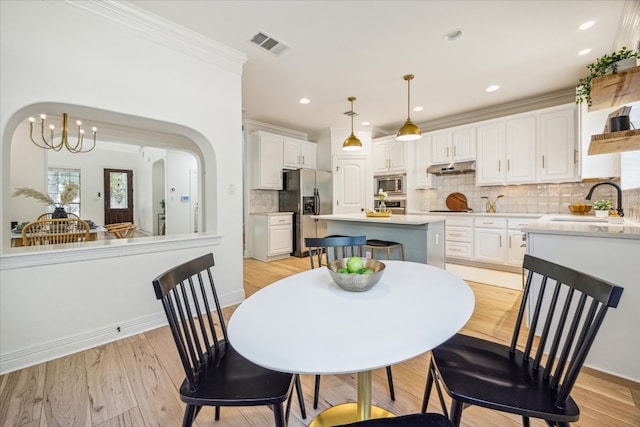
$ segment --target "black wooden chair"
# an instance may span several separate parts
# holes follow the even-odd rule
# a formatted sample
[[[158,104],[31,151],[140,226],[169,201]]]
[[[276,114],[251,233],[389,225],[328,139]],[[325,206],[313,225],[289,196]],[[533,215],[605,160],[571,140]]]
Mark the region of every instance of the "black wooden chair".
[[[524,292],[510,346],[503,345],[478,338],[458,334],[433,350],[421,412],[426,411],[430,393],[434,382],[444,412],[456,426],[460,424],[463,408],[472,405],[520,415],[524,426],[529,426],[529,418],[543,419],[549,426],[566,426],[579,419],[579,409],[570,393],[608,309],[617,307],[623,288],[603,280],[527,254],[522,267],[528,272]],[[446,410],[440,383],[452,400],[449,415]],[[526,316],[530,319],[529,328],[524,324]],[[523,336],[520,346],[518,342],[521,331]]]
[[[329,236],[322,238],[305,238],[304,241],[309,250],[310,265],[312,269],[316,268],[316,261],[318,268],[322,266],[323,252],[325,255],[325,265],[336,259],[347,258],[353,256],[364,256],[363,247],[366,242],[366,236]],[[315,380],[313,408],[317,409],[319,397],[320,381],[320,375],[316,375]],[[391,367],[387,366],[386,369],[388,380],[391,400],[395,400],[395,395]]]
[[[215,420],[219,419],[221,406],[254,406],[267,405],[273,410],[276,427],[286,426],[290,409],[293,383],[297,388],[299,400],[302,400],[298,376],[266,369],[249,361],[236,352],[229,341],[211,270],[214,265],[213,254],[207,254],[172,268],[153,280],[153,285],[157,298],[161,300],[186,376],[180,388],[180,399],[187,404],[183,420],[183,427],[191,426],[202,406],[215,406]],[[287,402],[286,410],[282,406]]]
[[[455,427],[447,418],[440,414],[430,413],[422,413],[420,414],[412,414],[395,417],[374,419],[362,421],[341,425],[335,427]]]

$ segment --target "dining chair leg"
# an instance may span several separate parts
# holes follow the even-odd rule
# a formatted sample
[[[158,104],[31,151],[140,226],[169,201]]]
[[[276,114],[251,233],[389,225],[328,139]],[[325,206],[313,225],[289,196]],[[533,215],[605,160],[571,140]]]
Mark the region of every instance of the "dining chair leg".
[[[273,409],[275,424],[276,427],[286,427],[286,421],[282,403],[278,404],[274,404],[272,409]]]
[[[320,375],[316,375],[315,378],[314,394],[313,407],[315,409],[317,409],[318,405],[319,394],[320,384]]]
[[[196,414],[196,406],[192,405],[187,405],[185,411],[183,419],[182,427],[191,427],[195,418]]]
[[[391,368],[390,366],[387,366],[386,369],[389,387],[390,397],[392,401],[395,401],[395,393],[394,389],[392,373]]]
[[[298,398],[299,405],[302,419],[306,419],[306,411],[303,394],[302,391],[301,382],[299,374],[296,374],[294,379],[295,383],[295,387]]]
[[[522,416],[522,423],[523,427],[530,427],[530,421],[529,417],[525,416]]]
[[[426,382],[425,389],[421,411],[422,413],[426,413],[429,400],[432,389],[434,378],[432,372],[433,363],[431,362],[428,369],[428,374]]]
[[[463,402],[454,399],[451,404],[450,415],[450,421],[456,426],[460,426],[461,419],[462,413],[464,406]]]
[[[214,417],[217,422],[220,418],[220,406],[216,406],[215,409],[215,417]]]

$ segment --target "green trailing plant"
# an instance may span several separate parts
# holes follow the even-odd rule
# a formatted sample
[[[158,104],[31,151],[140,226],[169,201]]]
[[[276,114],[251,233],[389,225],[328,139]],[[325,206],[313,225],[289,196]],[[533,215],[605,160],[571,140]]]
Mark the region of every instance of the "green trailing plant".
[[[576,105],[586,101],[590,107],[592,102],[591,95],[591,82],[594,78],[608,74],[617,72],[617,63],[618,61],[630,58],[638,58],[639,56],[637,51],[626,49],[628,48],[624,47],[618,51],[614,52],[610,55],[606,54],[599,58],[597,58],[595,62],[586,66],[590,72],[589,76],[580,79],[577,86],[576,97]]]
[[[73,202],[73,201],[78,195],[79,189],[79,185],[75,183],[68,183],[60,195],[60,202],[58,203],[53,200],[49,195],[29,187],[17,187],[12,196],[16,197],[21,196],[33,198],[48,205],[61,206],[67,205]]]
[[[601,199],[603,200],[597,200],[593,202],[594,209],[597,210],[609,210],[611,207],[611,201],[606,199]]]

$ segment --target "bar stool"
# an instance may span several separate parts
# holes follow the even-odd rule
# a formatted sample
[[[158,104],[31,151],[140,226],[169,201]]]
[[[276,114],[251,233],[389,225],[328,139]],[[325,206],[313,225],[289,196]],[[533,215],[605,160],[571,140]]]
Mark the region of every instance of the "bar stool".
[[[392,249],[396,248],[400,249],[401,260],[405,261],[404,254],[403,244],[398,242],[390,241],[375,239],[368,239],[364,246],[366,252],[367,249],[371,250],[371,257],[377,259],[374,254],[376,250],[386,250],[387,254],[387,259],[391,260],[391,253]]]

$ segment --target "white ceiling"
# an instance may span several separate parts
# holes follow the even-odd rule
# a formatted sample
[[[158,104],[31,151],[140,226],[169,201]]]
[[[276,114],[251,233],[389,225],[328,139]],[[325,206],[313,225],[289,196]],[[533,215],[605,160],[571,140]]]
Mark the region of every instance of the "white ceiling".
[[[402,76],[410,73],[416,75],[411,84],[411,105],[424,107],[423,112],[411,112],[412,121],[422,125],[432,120],[571,88],[588,73],[586,66],[598,57],[617,49],[616,42],[623,20],[624,0],[582,0],[494,1],[472,0],[379,1],[179,1],[129,0],[135,5],[245,53],[248,57],[242,83],[244,118],[310,133],[330,127],[349,127],[349,117],[342,114],[350,109],[347,97],[356,96],[354,110],[359,114],[353,119],[356,130],[365,128],[360,123],[368,120],[375,129],[394,133],[407,116],[407,85]],[[282,55],[276,56],[250,43],[250,38],[261,31],[290,46]],[[463,29],[463,36],[454,42],[444,41],[443,35],[453,29]],[[590,30],[579,30],[578,26],[589,19],[596,22]],[[486,93],[485,88],[493,84],[501,85],[497,92]],[[586,48],[593,49],[590,54],[578,57],[577,52]],[[297,101],[303,97],[310,98],[311,104],[302,105]]]

